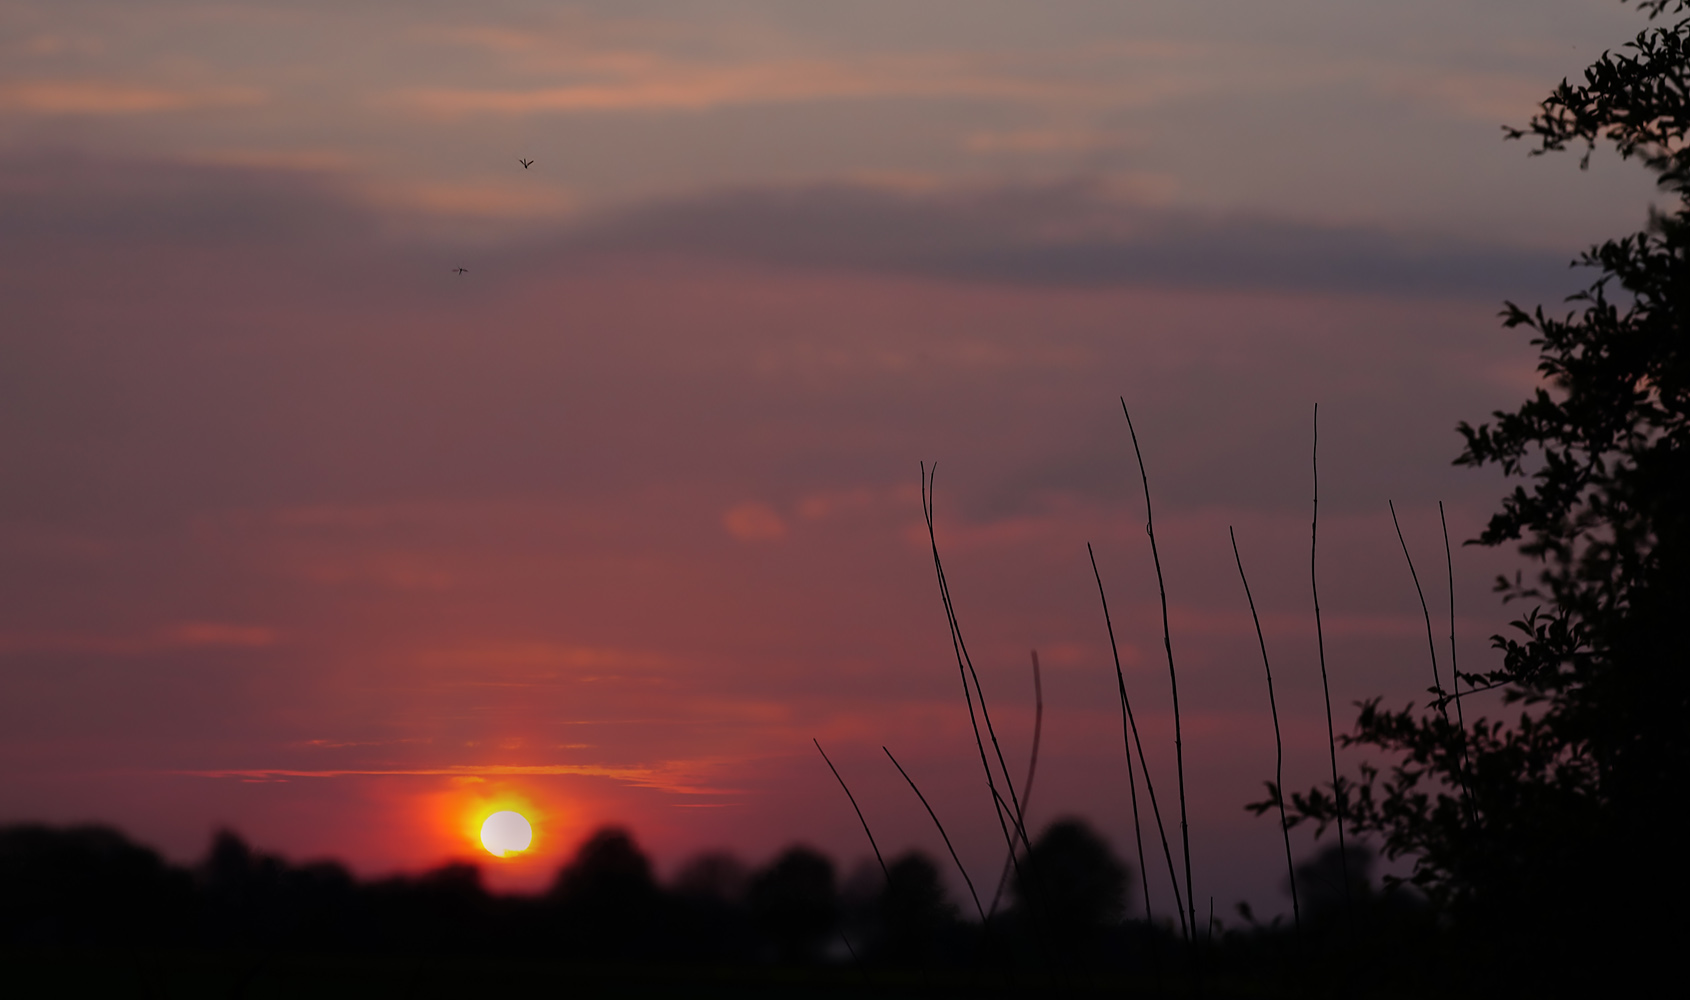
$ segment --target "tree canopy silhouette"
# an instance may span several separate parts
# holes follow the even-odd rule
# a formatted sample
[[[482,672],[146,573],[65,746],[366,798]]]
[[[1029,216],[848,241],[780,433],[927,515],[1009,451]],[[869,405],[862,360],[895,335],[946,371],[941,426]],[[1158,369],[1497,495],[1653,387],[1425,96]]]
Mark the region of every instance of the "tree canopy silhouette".
[[[748,890],[748,901],[755,923],[774,944],[779,960],[790,962],[811,961],[821,955],[838,920],[839,903],[834,864],[825,856],[809,847],[791,847],[751,880]]]
[[[918,964],[928,961],[936,951],[946,931],[954,927],[958,916],[956,908],[948,899],[938,866],[921,852],[911,851],[893,859],[886,871],[885,885],[876,902],[881,934],[878,951],[882,957],[898,964]]]
[[[1665,957],[1667,925],[1649,916],[1685,899],[1676,820],[1690,772],[1690,666],[1683,618],[1690,605],[1690,151],[1690,0],[1645,0],[1636,4],[1652,22],[1619,52],[1604,52],[1577,83],[1563,80],[1525,127],[1505,130],[1540,153],[1608,144],[1653,172],[1671,204],[1651,210],[1644,230],[1590,248],[1574,263],[1599,272],[1563,315],[1506,303],[1504,326],[1530,330],[1544,383],[1519,407],[1477,427],[1462,422],[1459,466],[1496,466],[1516,483],[1475,543],[1490,546],[1516,543],[1539,571],[1497,581],[1505,600],[1532,602],[1508,635],[1492,638],[1503,664],[1489,673],[1457,675],[1455,691],[1433,690],[1429,705],[1392,710],[1367,700],[1347,744],[1373,746],[1398,760],[1386,773],[1364,765],[1360,785],[1292,795],[1297,817],[1324,825],[1341,815],[1353,829],[1381,834],[1387,855],[1413,858],[1412,880],[1469,933],[1481,931],[1488,960],[1508,955],[1548,977],[1608,960],[1605,978]],[[1464,724],[1457,693],[1498,688],[1519,717]],[[1281,792],[1270,784],[1270,798],[1252,809],[1270,808]]]
[[[1116,926],[1124,915],[1131,872],[1114,855],[1106,841],[1081,820],[1068,818],[1053,822],[1027,851],[1013,881],[1017,904],[1031,919],[1045,922],[1058,938],[1074,940]]]
[[[648,953],[657,943],[653,940],[661,925],[659,890],[649,861],[628,830],[613,826],[597,830],[579,849],[573,861],[560,872],[551,894],[562,910],[565,951],[603,956],[630,957]]]

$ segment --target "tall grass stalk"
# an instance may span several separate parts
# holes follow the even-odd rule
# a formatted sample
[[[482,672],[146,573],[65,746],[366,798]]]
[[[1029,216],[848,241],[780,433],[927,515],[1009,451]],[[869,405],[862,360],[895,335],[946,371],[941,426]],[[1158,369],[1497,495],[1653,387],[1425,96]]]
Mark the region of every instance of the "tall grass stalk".
[[[1452,676],[1452,694],[1457,710],[1457,723],[1460,742],[1460,764],[1470,821],[1477,828],[1476,806],[1466,777],[1469,767],[1467,740],[1459,686],[1459,674],[1456,657],[1456,629],[1453,563],[1443,502],[1439,500],[1438,504],[1444,544],[1446,552],[1446,569],[1448,578],[1450,633],[1450,661]]]
[[[1148,480],[1141,451],[1123,396],[1120,401],[1126,418],[1140,471],[1146,503],[1147,526],[1146,530],[1150,540],[1160,595],[1165,652],[1169,668],[1175,730],[1176,768],[1180,804],[1182,847],[1186,881],[1186,902],[1190,910],[1190,934],[1195,942],[1195,905],[1190,853],[1187,803],[1183,770],[1183,754],[1181,720],[1177,688],[1177,679],[1172,651],[1165,586],[1155,538]]]
[[[1318,528],[1318,402],[1314,407],[1314,428],[1311,464],[1313,476],[1313,514],[1311,522],[1311,549],[1310,570],[1318,653],[1325,704],[1337,831],[1339,844],[1341,868],[1347,915],[1353,920],[1353,905],[1343,822],[1346,799],[1336,763],[1336,741],[1331,706],[1329,682],[1325,656],[1316,567]]]
[[[1436,704],[1445,726],[1449,724],[1447,707],[1451,696],[1443,689],[1436,661],[1435,644],[1428,606],[1398,521],[1393,502],[1388,501],[1394,525],[1422,607],[1435,684]],[[1465,756],[1465,734],[1463,725],[1457,761],[1459,780],[1463,795],[1463,801],[1468,804],[1471,816],[1471,799],[1464,762]],[[1453,581],[1451,568],[1452,632],[1453,637]],[[1446,528],[1446,558],[1448,557]]]
[[[936,499],[935,490],[936,462],[930,474],[923,462],[921,479],[922,503],[936,574],[953,644],[953,651],[956,659],[980,759],[997,816],[1012,860],[1016,857],[1015,843],[1017,836],[1030,848],[1017,801],[1011,789],[1011,800],[1017,802],[1014,810],[999,791],[986,753],[974,704],[976,692],[980,699],[980,715],[986,717],[988,733],[993,732],[976,674],[974,688],[970,687],[969,678],[974,672],[954,609],[936,540],[935,521]],[[1003,770],[1005,783],[1010,782],[1006,766]],[[1013,861],[1019,874],[1019,861]],[[992,738],[996,747],[995,733]]]
[[[888,865],[887,866],[863,814],[848,786],[838,771],[819,744],[819,740],[813,738],[813,742],[843,789],[856,813],[886,878],[889,886],[891,882]]]
[[[1035,698],[1035,723],[1030,754],[1028,772],[1024,784],[1023,807],[1029,809],[1033,785],[1037,766],[1042,735],[1042,721],[1044,705],[1042,694],[1042,676],[1037,649],[1030,651],[1030,656]]]
[[[1123,717],[1123,742],[1126,753],[1139,865],[1144,896],[1147,923],[1152,919],[1136,789],[1132,771],[1133,748],[1136,744],[1140,763],[1165,857],[1175,900],[1175,910],[1188,941],[1190,936],[1170,848],[1136,723],[1126,691],[1117,645],[1105,592],[1092,548],[1088,542],[1088,551],[1098,588],[1113,656]]]
[[[989,917],[979,898],[968,872],[961,862],[940,820],[914,781],[887,748],[883,745],[883,750],[902,776],[910,786],[934,822],[953,860],[962,876],[984,925]]]
[[[1041,670],[1037,650],[1032,650],[1031,655],[1032,671],[1035,699],[1035,722],[1027,774],[1022,787],[1021,806],[1024,812],[1029,811],[1041,743],[1043,707]],[[1009,876],[1013,868],[1013,859],[1006,857],[992,901],[991,912],[995,913],[1008,882]]]
[[[1229,534],[1237,565],[1250,609],[1263,659],[1276,742],[1276,776],[1274,790],[1279,812],[1293,906],[1294,924],[1297,934],[1301,934],[1300,907],[1289,835],[1290,826],[1287,820],[1283,798],[1283,741],[1278,717],[1269,661],[1262,629],[1242,563],[1233,529],[1229,525]]]
[[[1399,542],[1409,569],[1422,608],[1434,681],[1434,692],[1438,698],[1437,704],[1446,724],[1449,718],[1445,702],[1445,691],[1441,682],[1441,678],[1436,659],[1435,642],[1427,603],[1395,511],[1393,501],[1388,500],[1388,505]]]

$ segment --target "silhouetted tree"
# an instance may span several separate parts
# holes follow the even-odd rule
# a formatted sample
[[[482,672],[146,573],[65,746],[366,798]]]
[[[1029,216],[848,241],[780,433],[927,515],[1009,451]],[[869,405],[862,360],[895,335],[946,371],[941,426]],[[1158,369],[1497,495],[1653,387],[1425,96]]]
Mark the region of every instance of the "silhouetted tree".
[[[1611,990],[1618,978],[1673,953],[1682,921],[1654,919],[1662,907],[1684,906],[1686,877],[1674,859],[1683,845],[1678,816],[1690,788],[1690,649],[1684,622],[1690,596],[1690,144],[1690,2],[1646,0],[1637,4],[1656,22],[1618,52],[1605,52],[1578,83],[1563,81],[1528,125],[1509,134],[1535,141],[1537,153],[1607,141],[1651,170],[1675,204],[1652,214],[1646,230],[1593,247],[1577,262],[1600,273],[1564,317],[1507,303],[1505,325],[1532,330],[1544,384],[1521,407],[1477,428],[1461,424],[1465,447],[1456,464],[1496,467],[1522,481],[1506,498],[1477,541],[1490,547],[1518,541],[1522,553],[1542,565],[1535,579],[1498,580],[1504,598],[1537,603],[1513,625],[1518,635],[1493,639],[1504,663],[1491,673],[1459,675],[1458,684],[1499,689],[1523,710],[1511,723],[1480,719],[1467,724],[1454,692],[1435,691],[1431,708],[1387,710],[1377,699],[1364,703],[1351,744],[1374,746],[1399,760],[1386,774],[1367,766],[1345,821],[1383,836],[1387,855],[1414,858],[1413,880],[1452,918],[1474,961],[1563,986],[1583,975]],[[1324,825],[1338,814],[1329,788],[1292,797],[1299,815]]]
[[[888,866],[883,891],[879,894],[876,907],[881,929],[876,951],[880,957],[898,964],[922,964],[935,958],[943,937],[957,922],[957,910],[947,897],[938,866],[923,853],[911,851],[894,859]]]
[[[691,899],[710,900],[730,905],[742,902],[750,877],[747,868],[736,856],[723,851],[711,851],[696,856],[681,867],[671,886],[678,895]]]
[[[1128,867],[1114,856],[1106,841],[1081,820],[1071,818],[1052,823],[1036,840],[1019,865],[1013,883],[1018,910],[1023,919],[1033,923],[1057,951],[1086,951],[1093,948],[1106,931],[1119,925],[1125,912],[1125,896],[1131,877]]]
[[[186,872],[168,866],[156,852],[139,845],[110,827],[88,826],[60,829],[34,824],[0,828],[0,945],[98,946],[181,943],[187,940],[195,905],[192,883]]]
[[[473,865],[454,863],[417,875],[386,878],[361,886],[351,918],[363,923],[351,935],[364,947],[429,954],[481,950],[500,944],[502,936],[492,922],[497,908],[481,880],[480,870]]]
[[[660,928],[660,896],[649,861],[626,829],[608,826],[593,834],[580,848],[573,861],[560,872],[552,893],[564,915],[565,949],[601,957],[632,956],[650,952]]]
[[[819,957],[835,932],[839,915],[839,902],[834,864],[825,855],[804,846],[794,846],[783,853],[767,868],[757,873],[749,884],[747,901],[758,929],[774,947],[777,959],[786,962],[813,961]]]
[[[671,885],[677,917],[674,946],[676,953],[696,959],[747,959],[755,951],[755,935],[744,906],[750,875],[745,865],[733,855],[721,850],[697,855],[682,866]]]
[[[215,832],[211,846],[197,873],[205,903],[205,926],[210,940],[223,944],[274,943],[282,934],[283,915],[280,911],[280,886],[282,866],[280,859],[257,854],[237,833],[225,829]]]
[[[602,913],[636,899],[653,895],[655,888],[651,864],[627,830],[617,827],[607,827],[596,832],[581,846],[572,862],[560,872],[553,891],[557,897],[573,905],[580,905],[595,913]]]
[[[1295,866],[1298,894],[1311,920],[1317,922],[1336,919],[1347,913],[1359,899],[1365,900],[1372,892],[1372,879],[1377,860],[1376,855],[1360,843],[1350,842],[1344,848],[1331,844]],[[1281,881],[1281,889],[1289,895],[1290,889],[1289,879]]]
[[[239,835],[227,829],[216,832],[210,849],[196,872],[202,904],[202,939],[211,944],[251,947],[301,946],[332,947],[365,942],[369,933],[368,923],[353,912],[358,909],[355,881],[342,866],[327,861],[293,867],[280,857],[254,851]]]

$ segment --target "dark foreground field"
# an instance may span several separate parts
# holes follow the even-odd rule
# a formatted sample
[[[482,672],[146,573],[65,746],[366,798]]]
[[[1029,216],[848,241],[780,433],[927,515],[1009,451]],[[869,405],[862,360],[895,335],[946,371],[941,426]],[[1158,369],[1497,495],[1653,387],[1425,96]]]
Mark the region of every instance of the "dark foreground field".
[[[105,950],[29,950],[0,954],[0,980],[7,995],[18,997],[128,997],[163,1000],[306,998],[373,1000],[388,998],[670,997],[801,997],[1190,996],[1196,993],[1192,983],[1143,977],[1100,975],[1066,977],[1028,974],[973,973],[954,970],[867,969],[848,967],[693,967],[654,965],[600,965],[477,957],[345,956]],[[1204,984],[1202,995],[1224,997],[1295,995],[1263,984],[1211,979]]]

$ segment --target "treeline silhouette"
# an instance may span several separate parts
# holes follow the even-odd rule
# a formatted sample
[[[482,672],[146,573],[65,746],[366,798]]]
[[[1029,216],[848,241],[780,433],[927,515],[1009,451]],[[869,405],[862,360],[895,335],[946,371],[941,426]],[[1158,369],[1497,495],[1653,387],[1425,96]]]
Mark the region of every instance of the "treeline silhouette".
[[[663,883],[629,831],[612,825],[592,834],[542,894],[508,895],[488,891],[478,866],[455,862],[421,874],[362,880],[334,861],[297,864],[255,849],[233,831],[219,831],[199,864],[180,867],[108,826],[16,825],[0,829],[0,947],[17,948],[154,948],[331,953],[502,953],[606,963],[840,964],[900,967],[1000,968],[1055,960],[1065,969],[1133,969],[1149,961],[1154,939],[1167,933],[1124,921],[1125,898],[1134,875],[1083,821],[1054,822],[1022,857],[1002,909],[985,922],[965,921],[947,894],[939,868],[926,855],[912,851],[843,879],[836,862],[815,849],[796,844],[756,869],[725,852],[699,854]]]
[[[109,826],[16,825],[0,828],[0,967],[29,970],[43,988],[93,962],[110,966],[98,992],[156,996],[318,995],[329,984],[371,983],[402,995],[451,995],[446,987],[492,977],[544,985],[563,973],[614,990],[634,985],[726,991],[804,986],[883,995],[1136,992],[1140,995],[1187,994],[1194,986],[1211,995],[1356,995],[1382,987],[1430,988],[1450,967],[1427,960],[1441,951],[1435,913],[1411,890],[1373,887],[1373,852],[1348,844],[1348,896],[1344,889],[1344,859],[1331,847],[1295,867],[1303,907],[1300,931],[1282,916],[1263,922],[1242,902],[1210,919],[1204,932],[1189,942],[1169,913],[1152,922],[1129,912],[1139,876],[1083,820],[1061,819],[1046,827],[1012,865],[1002,905],[981,921],[951,900],[936,862],[916,851],[845,873],[823,852],[795,844],[757,868],[722,850],[695,856],[662,881],[628,829],[609,825],[590,836],[543,891],[528,895],[490,892],[477,865],[459,862],[411,875],[362,880],[335,861],[297,863],[255,849],[233,831],[219,831],[200,862],[179,866]]]

